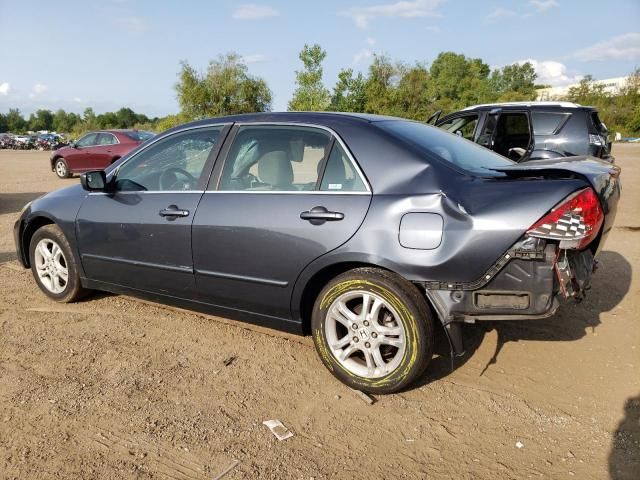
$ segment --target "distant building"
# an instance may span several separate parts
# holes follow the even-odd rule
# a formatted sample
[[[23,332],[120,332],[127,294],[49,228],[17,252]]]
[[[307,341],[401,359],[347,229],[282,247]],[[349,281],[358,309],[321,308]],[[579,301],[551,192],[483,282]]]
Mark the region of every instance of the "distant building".
[[[556,100],[566,97],[570,88],[577,87],[579,83],[569,85],[560,87],[553,87],[538,89],[537,92],[538,93],[537,100],[543,101]],[[629,76],[625,76],[623,77],[618,77],[600,80],[594,80],[594,84],[604,85],[605,92],[612,94],[618,93],[627,83]]]

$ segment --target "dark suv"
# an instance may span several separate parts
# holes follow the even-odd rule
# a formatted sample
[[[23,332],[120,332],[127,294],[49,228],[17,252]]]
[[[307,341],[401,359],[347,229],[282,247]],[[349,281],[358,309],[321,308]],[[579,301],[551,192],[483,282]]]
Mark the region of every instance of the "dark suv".
[[[613,162],[608,134],[605,124],[601,122],[596,109],[568,102],[512,102],[514,103],[486,104],[469,107],[436,120],[436,125],[449,132],[462,136],[515,161],[521,162],[530,160],[589,155]]]

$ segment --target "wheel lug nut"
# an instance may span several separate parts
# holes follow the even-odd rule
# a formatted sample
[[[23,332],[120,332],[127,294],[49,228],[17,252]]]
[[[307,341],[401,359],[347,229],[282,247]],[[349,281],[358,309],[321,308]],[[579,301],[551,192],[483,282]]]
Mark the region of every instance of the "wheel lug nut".
[[[365,346],[366,348],[370,348],[370,346],[371,346],[369,342],[365,342]]]
[[[364,326],[368,327],[369,326],[369,322],[367,321],[365,321],[363,322]]]
[[[353,341],[354,343],[358,343],[359,342],[359,338],[357,337],[353,337]]]
[[[355,322],[353,325],[352,323],[352,328],[355,330],[359,329],[358,328],[358,326]]]
[[[377,336],[378,336],[376,332],[372,332],[371,336],[373,337],[371,338],[377,338]]]

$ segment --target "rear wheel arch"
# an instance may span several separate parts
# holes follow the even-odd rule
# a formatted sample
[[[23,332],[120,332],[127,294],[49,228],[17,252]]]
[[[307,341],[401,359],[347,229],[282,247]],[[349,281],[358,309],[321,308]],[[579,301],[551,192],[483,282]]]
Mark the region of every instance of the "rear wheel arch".
[[[304,334],[310,334],[311,330],[311,317],[316,299],[324,287],[332,280],[336,277],[349,271],[362,268],[371,268],[381,270],[387,272],[400,278],[409,286],[419,289],[417,285],[411,282],[398,273],[390,269],[380,265],[361,261],[346,261],[328,265],[315,272],[306,283],[302,292],[298,305],[300,317],[302,321],[302,329]],[[435,318],[439,318],[434,310],[430,300],[425,297],[425,301],[431,310]],[[423,297],[425,296],[420,292]]]

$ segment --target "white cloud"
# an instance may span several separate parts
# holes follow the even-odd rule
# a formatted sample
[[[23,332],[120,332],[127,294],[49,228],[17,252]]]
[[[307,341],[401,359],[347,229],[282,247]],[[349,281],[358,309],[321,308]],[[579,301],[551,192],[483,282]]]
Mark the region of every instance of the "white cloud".
[[[267,5],[249,4],[242,4],[233,13],[233,18],[241,20],[255,20],[279,16],[280,14],[277,10]]]
[[[40,83],[36,83],[33,87],[32,90],[33,94],[40,94],[44,93],[48,90],[48,86]]]
[[[440,27],[433,25],[425,27],[425,31],[426,30],[433,33],[440,33],[441,31]]]
[[[131,34],[137,35],[145,32],[148,28],[147,22],[143,18],[133,15],[129,15],[127,16],[123,16],[119,18],[114,19],[113,22],[116,27],[127,32]]]
[[[523,64],[527,62],[531,63],[537,74],[536,84],[541,84],[555,86],[564,86],[579,82],[584,76],[569,71],[563,63],[551,60],[545,61],[539,61],[532,59],[526,59],[515,62],[519,64]]]
[[[356,53],[353,58],[353,63],[357,65],[358,64],[364,60],[369,59],[373,57],[373,52],[372,50],[367,48],[363,48],[363,49]]]
[[[633,33],[627,33],[617,36],[605,41],[600,42],[588,47],[579,50],[575,52],[574,56],[580,60],[585,61],[596,61],[612,59],[633,61],[640,60],[640,33],[635,32]]]
[[[82,101],[83,100],[79,97],[75,97],[71,100],[73,100],[73,102],[77,103],[81,103]]]
[[[559,7],[559,3],[555,0],[530,0],[529,5],[537,10],[537,12],[541,13],[545,12],[550,9],[555,7]]]
[[[440,16],[437,9],[444,0],[419,0],[409,1],[403,0],[395,3],[374,5],[367,7],[352,7],[347,10],[339,12],[340,15],[351,17],[358,28],[364,29],[368,27],[370,21],[379,17],[398,17],[405,18],[428,17],[436,17]]]
[[[366,42],[367,40],[367,44],[371,46],[375,45],[376,42],[374,38],[372,37],[367,37]]]
[[[4,96],[8,95],[8,94],[10,90],[10,84],[7,82],[2,82],[4,83],[0,83],[0,95]]]
[[[246,55],[241,57],[240,61],[246,65],[265,62],[269,60],[269,59],[266,55],[262,54],[249,54],[251,55]]]
[[[515,11],[503,8],[504,7],[497,7],[484,18],[491,21],[508,18],[514,17],[518,15]]]

